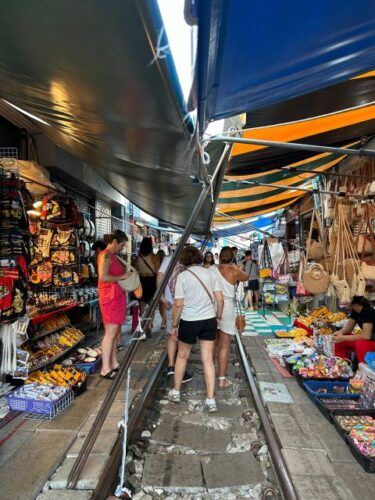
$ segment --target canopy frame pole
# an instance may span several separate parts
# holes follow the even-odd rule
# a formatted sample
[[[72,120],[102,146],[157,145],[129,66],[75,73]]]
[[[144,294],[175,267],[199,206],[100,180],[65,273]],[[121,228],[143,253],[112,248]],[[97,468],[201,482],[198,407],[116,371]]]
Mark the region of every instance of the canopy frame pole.
[[[108,391],[89,432],[67,478],[67,489],[75,489],[81,473],[107,415],[140,343],[132,341],[123,359],[120,363],[119,370]],[[157,306],[167,284],[177,263],[183,248],[188,239],[205,201],[211,190],[211,185],[225,164],[229,156],[231,145],[226,145],[211,178],[211,182],[205,183],[191,213],[183,233],[180,239],[179,244],[172,256],[171,260],[160,284],[142,316],[140,320],[140,326],[134,334],[133,339],[138,339],[143,330],[143,328],[153,314]]]
[[[267,231],[262,230],[254,226],[250,223],[245,223],[249,225],[251,231],[260,232],[260,233],[265,235],[265,236],[274,238],[280,241],[280,240],[285,242],[289,244],[291,246],[295,248],[297,248],[305,252],[306,248],[298,244],[290,243],[283,237],[279,237],[272,234]],[[231,221],[241,225],[244,224],[244,223],[224,213],[217,211],[216,210],[215,214],[221,217],[224,217]]]
[[[370,176],[366,176],[355,174],[350,173],[352,172],[344,173],[333,172],[323,171],[312,171],[310,170],[297,167],[291,167],[293,166],[289,167],[279,167],[280,169],[285,172],[296,173],[304,173],[315,174],[330,177],[328,176],[342,177],[346,177],[350,176],[352,178],[372,181],[374,178]],[[277,169],[278,167],[274,167]]]
[[[363,149],[364,148],[357,149],[333,147],[316,145],[288,142],[284,142],[238,137],[228,137],[220,135],[210,137],[209,141],[214,142],[237,143],[241,144],[258,145],[267,147],[271,147],[294,150],[302,150],[320,153],[333,153],[342,155],[346,155],[364,157],[375,158],[375,150]]]
[[[233,181],[235,182],[239,182],[242,184],[248,184],[252,185],[257,186],[271,187],[276,189],[301,191],[313,194],[313,195],[318,194],[332,195],[341,196],[345,196],[345,193],[337,192],[336,191],[322,190],[318,188],[312,188],[314,189],[307,188],[290,186],[286,186],[275,184],[269,183],[269,184],[256,181],[242,180],[240,181]],[[364,195],[350,194],[350,197],[355,198],[363,199],[368,198],[373,198],[373,195]]]

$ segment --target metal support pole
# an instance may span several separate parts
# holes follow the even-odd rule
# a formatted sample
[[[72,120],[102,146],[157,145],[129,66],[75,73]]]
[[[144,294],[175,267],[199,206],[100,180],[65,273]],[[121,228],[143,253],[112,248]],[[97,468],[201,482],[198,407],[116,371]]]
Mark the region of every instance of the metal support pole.
[[[285,186],[276,184],[259,182],[258,181],[240,180],[239,183],[243,184],[247,184],[257,186],[272,187],[272,188],[290,191],[301,191],[309,193],[315,195],[319,193],[323,194],[341,196],[344,194],[339,192],[334,191],[314,189],[299,187],[289,186]],[[350,197],[362,199],[369,197],[365,195],[361,195],[351,194]]]
[[[106,395],[106,396],[72,468],[67,480],[67,485],[68,489],[72,489],[76,486],[83,468],[97,437],[124,377],[127,370],[139,346],[139,342],[131,342],[125,356],[121,362],[119,367],[119,371]],[[142,327],[148,321],[147,318],[152,317],[171,275],[174,268],[177,263],[182,250],[187,241],[205,201],[210,192],[211,184],[225,164],[230,152],[231,146],[226,145],[213,174],[211,179],[211,183],[204,185],[182,235],[178,246],[172,257],[169,265],[164,275],[161,283],[147,307],[142,317],[141,322]]]
[[[297,167],[280,167],[281,170],[286,172],[293,173],[301,173],[316,174],[320,176],[327,176],[346,177],[350,176],[350,178],[366,180],[372,181],[375,179],[371,176],[366,176],[355,174],[350,173],[352,172],[342,173],[334,172],[320,171],[318,172],[310,170]],[[279,167],[275,167],[276,169]]]
[[[373,158],[375,157],[375,151],[367,149],[359,149],[359,150],[348,148],[343,148],[323,146],[289,142],[269,141],[270,140],[251,139],[239,137],[229,137],[218,135],[219,136],[214,136],[209,139],[212,142],[241,143],[240,144],[258,145],[267,147],[271,147],[294,150],[302,150],[320,153],[325,153],[325,152],[338,154]]]

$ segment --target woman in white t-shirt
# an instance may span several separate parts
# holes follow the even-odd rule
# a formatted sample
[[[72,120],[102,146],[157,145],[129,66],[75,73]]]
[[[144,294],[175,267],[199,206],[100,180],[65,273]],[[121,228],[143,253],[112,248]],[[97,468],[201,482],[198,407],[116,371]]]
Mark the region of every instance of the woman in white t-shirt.
[[[205,408],[210,412],[218,411],[214,397],[215,381],[215,371],[213,358],[217,329],[217,320],[221,319],[224,300],[219,283],[211,271],[200,265],[203,259],[199,250],[192,246],[187,246],[181,252],[180,263],[186,267],[185,271],[178,275],[176,284],[172,317],[172,335],[178,338],[178,352],[174,370],[174,388],[169,392],[168,397],[171,402],[181,402],[180,389],[192,347],[198,339],[200,342],[200,348],[206,385],[207,397],[205,401]]]

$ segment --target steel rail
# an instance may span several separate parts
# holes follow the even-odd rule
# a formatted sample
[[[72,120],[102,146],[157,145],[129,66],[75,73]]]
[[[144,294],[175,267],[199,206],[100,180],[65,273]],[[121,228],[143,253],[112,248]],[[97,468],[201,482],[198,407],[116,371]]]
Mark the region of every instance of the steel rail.
[[[314,145],[299,143],[274,141],[236,137],[228,137],[220,135],[210,137],[209,142],[216,142],[235,143],[253,145],[258,145],[267,147],[271,147],[283,149],[298,150],[302,150],[320,153],[326,153],[324,152],[353,156],[375,158],[375,150],[363,149],[342,148],[336,147]]]
[[[107,394],[88,434],[68,476],[67,483],[67,489],[74,489],[79,479],[81,473],[111,406],[125,376],[127,370],[137,350],[139,342],[133,341],[120,364],[118,373],[113,382]],[[211,186],[221,169],[225,164],[230,152],[231,146],[226,145],[211,178],[211,182],[204,185],[193,210],[190,216],[177,248],[173,255],[159,287],[147,307],[141,319],[141,323],[142,327],[146,324],[149,318],[153,316],[162,294],[169,280],[173,270],[178,261],[179,257],[184,246],[187,241],[205,201],[211,190]],[[139,337],[136,332],[135,338]]]
[[[121,460],[122,432],[120,432],[113,447],[110,456],[100,477],[96,487],[93,493],[92,500],[102,500],[112,494],[111,488],[116,480]],[[167,361],[167,353],[164,351],[161,356],[139,398],[132,412],[131,410],[128,427],[128,437],[127,441],[130,442],[135,431],[138,427],[146,406],[153,393],[160,374],[162,373]]]
[[[247,378],[259,417],[263,426],[264,431],[267,438],[276,475],[284,497],[287,500],[298,500],[298,495],[296,491],[290,474],[273,430],[270,420],[263,403],[248,357],[239,334],[236,331],[236,338],[237,344],[240,354],[241,362]]]

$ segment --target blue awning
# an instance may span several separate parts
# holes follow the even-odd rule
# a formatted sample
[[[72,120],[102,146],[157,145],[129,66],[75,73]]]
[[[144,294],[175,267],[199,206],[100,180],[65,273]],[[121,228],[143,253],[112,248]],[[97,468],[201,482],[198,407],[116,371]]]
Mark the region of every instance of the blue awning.
[[[213,230],[212,233],[213,237],[217,238],[221,237],[222,238],[229,237],[235,235],[244,234],[254,230],[259,229],[265,230],[268,227],[272,226],[276,223],[277,217],[263,217],[252,222],[246,223],[239,225],[235,225],[231,227],[223,229]]]
[[[302,2],[298,0],[211,0],[199,1],[198,10],[199,37],[198,42],[198,85],[197,92],[200,127],[203,132],[208,121],[235,115],[256,109],[344,81],[355,75],[375,68],[375,2],[371,0],[320,0]]]

